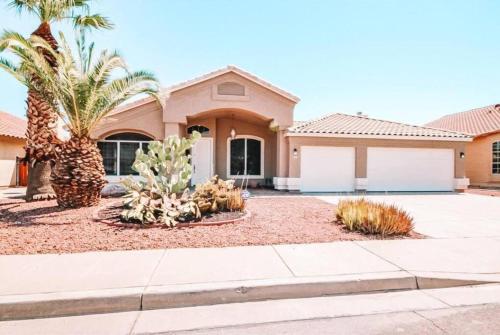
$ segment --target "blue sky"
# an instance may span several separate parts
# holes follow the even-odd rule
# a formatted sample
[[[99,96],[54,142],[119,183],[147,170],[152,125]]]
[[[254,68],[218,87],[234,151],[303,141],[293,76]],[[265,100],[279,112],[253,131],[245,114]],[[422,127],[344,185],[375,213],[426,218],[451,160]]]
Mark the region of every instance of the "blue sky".
[[[383,1],[307,1],[255,0],[249,1],[213,0],[96,0],[93,9],[109,17],[116,25],[115,30],[93,33],[92,38],[99,48],[119,49],[126,58],[131,68],[153,70],[165,87],[233,63],[302,98],[296,109],[296,119],[303,120],[335,112],[353,113],[360,111],[372,117],[421,124],[446,114],[500,102],[500,1]],[[25,113],[25,89],[4,72],[0,72],[0,109],[21,116]],[[0,0],[0,29],[9,29],[28,34],[37,27],[36,18],[21,16],[6,7],[7,1]],[[56,31],[68,27],[54,26]]]

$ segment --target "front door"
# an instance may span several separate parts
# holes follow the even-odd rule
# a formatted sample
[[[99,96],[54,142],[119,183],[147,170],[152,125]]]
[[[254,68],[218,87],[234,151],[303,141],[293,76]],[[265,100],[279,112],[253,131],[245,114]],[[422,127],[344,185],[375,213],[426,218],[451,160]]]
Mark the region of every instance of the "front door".
[[[203,137],[193,146],[192,151],[192,160],[193,172],[191,182],[192,185],[205,182],[211,178],[213,174],[213,143],[212,138]]]

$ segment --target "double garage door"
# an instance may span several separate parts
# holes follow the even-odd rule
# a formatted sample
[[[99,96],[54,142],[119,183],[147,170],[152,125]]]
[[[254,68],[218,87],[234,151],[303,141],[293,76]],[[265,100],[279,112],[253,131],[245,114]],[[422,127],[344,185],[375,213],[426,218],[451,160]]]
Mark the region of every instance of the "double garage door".
[[[366,165],[367,191],[452,191],[454,179],[454,149],[406,148],[389,148],[373,147],[367,149]],[[313,146],[301,148],[301,192],[350,192],[355,190],[355,182],[356,156],[354,147],[326,147]],[[359,170],[365,167],[358,166]],[[358,165],[364,165],[360,161]]]

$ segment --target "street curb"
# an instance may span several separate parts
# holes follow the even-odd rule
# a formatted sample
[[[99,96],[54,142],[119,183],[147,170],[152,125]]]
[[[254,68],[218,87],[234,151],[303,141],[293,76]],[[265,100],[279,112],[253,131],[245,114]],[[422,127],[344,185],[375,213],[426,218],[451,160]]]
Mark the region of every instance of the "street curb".
[[[342,276],[294,278],[227,282],[221,283],[214,283],[156,286],[151,286],[146,289],[143,295],[142,306],[144,310],[195,306],[278,299],[287,299],[363,293],[386,291],[407,290],[417,289],[415,277],[403,272],[393,272],[377,274],[366,274]]]
[[[78,291],[36,294],[0,296],[0,321],[20,319],[41,318],[76,315],[107,313],[115,312],[136,311],[141,309],[141,303],[143,288],[125,288],[121,289],[112,289],[89,291]]]
[[[410,290],[429,288],[441,288],[492,283],[470,279],[454,279],[422,277],[403,271],[392,272],[313,277],[300,277],[192,284],[183,284],[84,291],[59,292],[35,294],[0,296],[0,321],[39,318],[146,310],[220,304],[279,299],[292,299],[354,294]]]

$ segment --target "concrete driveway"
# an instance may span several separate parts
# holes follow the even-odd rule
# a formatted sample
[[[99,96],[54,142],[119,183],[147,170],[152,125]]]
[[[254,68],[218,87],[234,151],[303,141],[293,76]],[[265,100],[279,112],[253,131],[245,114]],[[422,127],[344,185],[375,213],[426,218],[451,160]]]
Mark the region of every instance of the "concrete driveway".
[[[489,237],[500,237],[500,197],[492,197],[480,195],[466,194],[395,194],[391,195],[364,195],[368,199],[397,205],[410,213],[415,218],[415,230],[430,237],[439,238]],[[341,198],[355,198],[360,196],[321,195],[316,197],[335,205]]]

